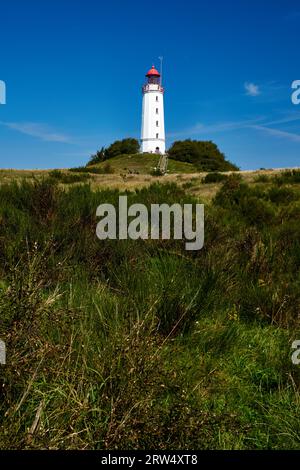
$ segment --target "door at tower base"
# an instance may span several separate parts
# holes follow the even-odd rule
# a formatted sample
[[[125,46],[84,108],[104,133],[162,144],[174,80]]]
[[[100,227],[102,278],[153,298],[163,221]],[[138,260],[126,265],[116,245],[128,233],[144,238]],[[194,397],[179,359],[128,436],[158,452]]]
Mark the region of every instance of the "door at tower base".
[[[143,95],[142,118],[141,145],[141,149],[143,153],[152,153],[165,154],[165,138],[164,115],[164,91],[160,81],[160,75],[153,65],[146,76],[147,80],[142,89]]]
[[[153,139],[153,141],[148,141],[142,140],[142,153],[148,153],[165,154],[165,141],[158,141],[157,139]]]

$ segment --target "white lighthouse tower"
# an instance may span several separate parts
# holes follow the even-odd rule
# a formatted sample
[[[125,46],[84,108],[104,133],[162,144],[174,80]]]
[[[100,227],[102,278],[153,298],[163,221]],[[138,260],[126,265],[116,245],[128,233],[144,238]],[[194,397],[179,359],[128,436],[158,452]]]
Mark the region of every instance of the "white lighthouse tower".
[[[146,75],[147,80],[142,89],[143,93],[142,118],[141,142],[142,152],[158,153],[165,154],[165,139],[164,116],[164,107],[163,100],[164,90],[162,86],[160,73],[155,69],[154,64]]]

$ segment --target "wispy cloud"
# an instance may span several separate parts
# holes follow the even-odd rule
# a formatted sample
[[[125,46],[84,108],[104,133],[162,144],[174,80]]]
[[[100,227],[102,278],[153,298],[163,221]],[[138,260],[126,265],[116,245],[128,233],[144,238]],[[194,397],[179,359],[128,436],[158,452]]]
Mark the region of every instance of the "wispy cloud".
[[[259,86],[251,82],[246,82],[245,81],[244,86],[246,93],[246,95],[253,97],[260,95],[261,93]]]
[[[300,142],[300,135],[295,133],[285,131],[278,129],[271,128],[266,126],[254,125],[250,128],[258,130],[273,136],[280,138],[284,138],[289,140],[293,142]]]
[[[300,142],[300,134],[298,134],[289,130],[275,128],[280,124],[284,125],[296,122],[300,120],[300,113],[297,112],[293,113],[287,113],[280,116],[276,119],[270,120],[265,116],[261,116],[253,119],[237,121],[227,121],[210,124],[195,123],[195,125],[177,132],[169,133],[168,137],[173,139],[183,137],[187,138],[195,136],[205,136],[209,139],[211,134],[218,133],[226,133],[243,129],[254,131],[264,132],[264,133],[274,137],[287,139],[292,142]]]
[[[51,142],[71,143],[71,138],[67,135],[63,133],[58,132],[54,130],[49,126],[45,124],[38,123],[32,122],[0,122],[0,124],[8,128],[19,132],[23,134],[37,138],[44,141]]]
[[[209,134],[223,132],[227,132],[245,128],[249,128],[249,126],[254,125],[265,120],[265,117],[257,117],[259,118],[249,120],[237,121],[227,121],[210,124],[197,123],[189,128],[184,129],[184,130],[171,133],[168,133],[168,137],[174,138],[183,136],[187,135],[191,136]]]
[[[270,126],[278,125],[283,124],[287,124],[299,121],[300,119],[300,112],[297,112],[293,113],[289,113],[284,115],[280,118],[266,122],[265,125],[269,127]]]

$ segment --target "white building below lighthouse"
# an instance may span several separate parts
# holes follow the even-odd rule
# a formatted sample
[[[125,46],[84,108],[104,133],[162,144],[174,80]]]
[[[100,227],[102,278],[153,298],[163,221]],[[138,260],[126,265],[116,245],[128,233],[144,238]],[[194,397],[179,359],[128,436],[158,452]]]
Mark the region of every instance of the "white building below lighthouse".
[[[141,143],[141,148],[142,152],[156,153],[165,154],[165,138],[164,115],[164,105],[163,100],[164,94],[164,90],[161,83],[161,77],[159,73],[153,65],[146,75],[147,80],[142,89],[143,93],[142,118]]]

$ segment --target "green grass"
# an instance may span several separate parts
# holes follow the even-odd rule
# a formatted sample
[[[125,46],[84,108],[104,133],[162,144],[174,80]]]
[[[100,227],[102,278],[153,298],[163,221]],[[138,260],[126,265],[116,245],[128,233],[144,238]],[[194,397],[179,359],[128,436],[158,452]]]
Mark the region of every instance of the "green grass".
[[[135,155],[123,155],[109,159],[108,161],[115,172],[121,173],[125,173],[129,172],[143,174],[150,174],[154,167],[157,167],[159,160],[159,156],[152,154],[137,154]],[[169,159],[168,164],[168,173],[192,173],[198,171],[193,164],[181,162]],[[93,166],[90,168],[103,168],[107,162],[104,162]]]
[[[107,160],[104,164],[99,167],[95,166],[90,166],[70,168],[69,171],[73,173],[100,174],[110,174],[114,173],[113,169],[110,164]]]
[[[7,366],[1,366],[0,449],[300,449],[300,367],[291,363],[291,343],[299,338],[300,280],[300,186],[296,180],[280,184],[272,183],[249,186],[236,176],[228,177],[211,204],[205,206],[206,216],[205,247],[199,252],[185,252],[183,241],[99,241],[95,235],[97,206],[104,202],[118,204],[119,190],[94,190],[87,184],[61,186],[59,176],[46,179],[14,182],[0,185],[0,338],[5,340],[7,348]],[[130,203],[183,203],[199,202],[177,184],[157,184],[127,193]]]

